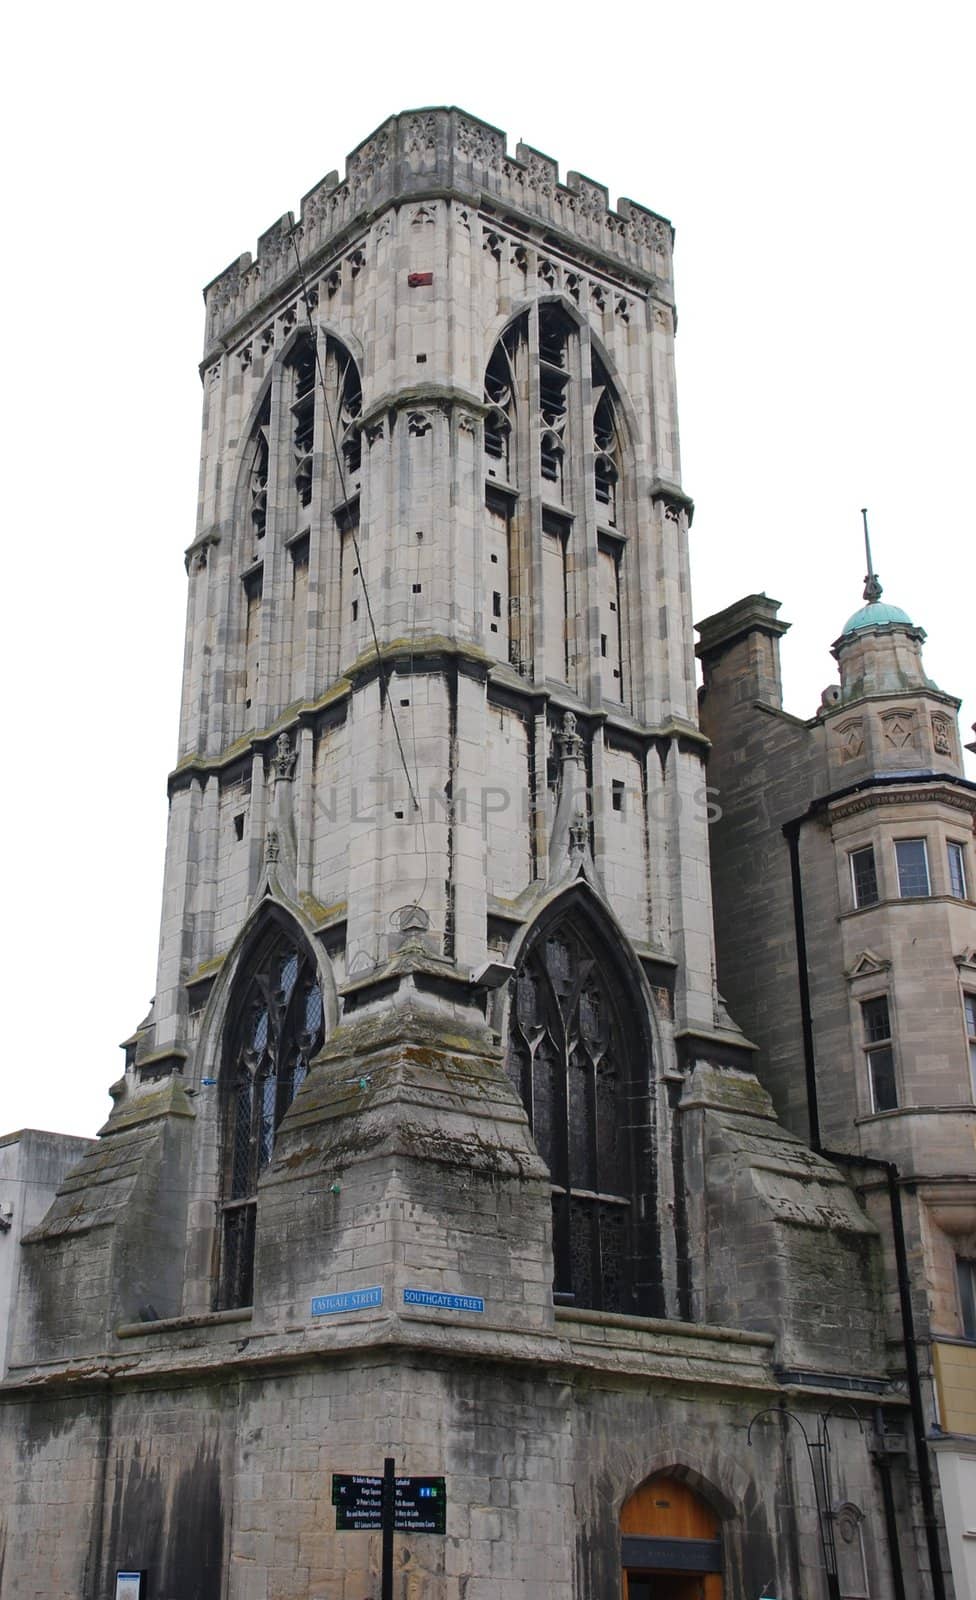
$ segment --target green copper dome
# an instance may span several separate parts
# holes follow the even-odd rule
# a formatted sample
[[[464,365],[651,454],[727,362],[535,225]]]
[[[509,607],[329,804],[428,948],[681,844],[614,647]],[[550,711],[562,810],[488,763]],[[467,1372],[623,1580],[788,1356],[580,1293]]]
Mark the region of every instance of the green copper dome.
[[[914,626],[909,616],[900,608],[877,599],[865,605],[853,614],[845,624],[842,630],[842,637],[864,628],[892,624]]]

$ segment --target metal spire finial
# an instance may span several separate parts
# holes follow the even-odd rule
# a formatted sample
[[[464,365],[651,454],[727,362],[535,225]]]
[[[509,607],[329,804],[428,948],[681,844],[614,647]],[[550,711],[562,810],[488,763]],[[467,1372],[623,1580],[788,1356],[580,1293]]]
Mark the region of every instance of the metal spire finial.
[[[870,603],[875,603],[880,599],[883,592],[882,586],[874,570],[871,551],[868,527],[867,508],[862,508],[861,512],[863,520],[867,571],[863,593],[864,600]]]

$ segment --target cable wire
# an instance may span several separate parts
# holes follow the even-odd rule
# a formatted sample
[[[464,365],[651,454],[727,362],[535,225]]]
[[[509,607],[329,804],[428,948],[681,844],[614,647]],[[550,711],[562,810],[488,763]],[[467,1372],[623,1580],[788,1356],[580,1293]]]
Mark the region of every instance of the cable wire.
[[[429,880],[429,865],[424,817],[408,764],[390,689],[389,673],[382,654],[355,526],[350,524],[350,533],[360,575],[361,586],[370,627],[380,680],[382,700],[388,705],[401,764],[414,810],[420,817],[425,868],[424,886],[420,899],[425,895]],[[304,268],[294,227],[289,234],[295,255],[306,319],[312,339],[313,352],[343,503],[348,504],[348,494],[336,429],[330,408],[328,394]]]

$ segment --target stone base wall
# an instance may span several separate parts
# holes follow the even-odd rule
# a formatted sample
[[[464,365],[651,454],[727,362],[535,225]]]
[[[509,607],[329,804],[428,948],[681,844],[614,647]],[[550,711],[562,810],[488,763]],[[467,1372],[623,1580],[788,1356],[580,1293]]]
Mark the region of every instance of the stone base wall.
[[[176,1379],[163,1335],[147,1336],[158,1354],[132,1356],[143,1376],[73,1379],[77,1391],[46,1400],[7,1389],[0,1405],[0,1466],[5,1484],[0,1589],[5,1600],[95,1600],[111,1594],[116,1569],[148,1568],[152,1600],[358,1600],[379,1593],[380,1535],[336,1532],[330,1487],[333,1471],[378,1473],[391,1453],[400,1472],[447,1476],[447,1536],[397,1537],[394,1600],[615,1600],[620,1591],[619,1516],[623,1501],[654,1472],[674,1471],[707,1497],[722,1518],[726,1595],[744,1598],[761,1592],[818,1594],[820,1556],[810,1467],[791,1432],[774,1415],[747,1429],[754,1415],[780,1398],[764,1369],[768,1348],[742,1336],[590,1316],[569,1317],[536,1353],[488,1336],[462,1355],[458,1328],[419,1322],[382,1346],[357,1348],[280,1356],[254,1354],[237,1330],[220,1330],[222,1355],[191,1378],[192,1352],[181,1349],[184,1376]],[[837,1497],[861,1508],[872,1596],[884,1600],[892,1593],[883,1519],[866,1438],[848,1416],[831,1422],[833,1482]],[[829,1397],[789,1397],[813,1435]]]

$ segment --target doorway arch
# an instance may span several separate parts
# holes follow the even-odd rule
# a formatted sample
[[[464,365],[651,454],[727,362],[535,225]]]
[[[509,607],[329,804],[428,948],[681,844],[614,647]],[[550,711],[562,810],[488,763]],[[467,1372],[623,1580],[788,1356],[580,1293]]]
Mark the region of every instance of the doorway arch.
[[[723,1600],[723,1559],[720,1517],[705,1499],[679,1478],[662,1474],[648,1480],[623,1504],[620,1519],[623,1600]]]

